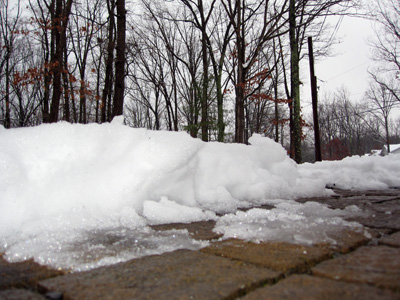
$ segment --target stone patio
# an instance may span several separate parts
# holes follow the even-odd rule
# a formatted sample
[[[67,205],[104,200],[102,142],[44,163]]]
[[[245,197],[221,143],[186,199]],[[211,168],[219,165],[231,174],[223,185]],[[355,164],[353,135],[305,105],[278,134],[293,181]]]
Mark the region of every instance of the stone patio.
[[[60,271],[50,270],[31,261],[10,264],[0,257],[0,300],[24,299],[65,299],[69,300],[138,299],[311,299],[400,299],[400,189],[382,191],[344,191],[336,190],[336,195],[326,198],[298,199],[299,202],[315,201],[324,203],[333,208],[343,208],[349,205],[355,205],[369,214],[364,216],[352,219],[368,227],[366,232],[343,231],[337,234],[335,245],[322,244],[311,246],[305,246],[276,242],[254,243],[233,239],[221,241],[212,230],[215,222],[199,222],[188,224],[174,224],[153,226],[154,230],[187,229],[194,239],[211,240],[210,246],[197,251],[180,250],[160,255],[155,255],[85,272],[67,274]]]

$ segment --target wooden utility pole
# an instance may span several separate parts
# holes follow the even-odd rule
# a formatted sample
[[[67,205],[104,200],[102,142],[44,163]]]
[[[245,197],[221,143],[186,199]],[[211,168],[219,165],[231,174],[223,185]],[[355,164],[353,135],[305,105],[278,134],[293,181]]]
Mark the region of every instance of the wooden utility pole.
[[[309,62],[310,66],[311,87],[313,115],[314,126],[315,144],[315,161],[322,161],[321,147],[320,138],[319,126],[318,115],[318,104],[317,81],[317,77],[315,76],[314,61],[313,50],[312,37],[308,37]]]

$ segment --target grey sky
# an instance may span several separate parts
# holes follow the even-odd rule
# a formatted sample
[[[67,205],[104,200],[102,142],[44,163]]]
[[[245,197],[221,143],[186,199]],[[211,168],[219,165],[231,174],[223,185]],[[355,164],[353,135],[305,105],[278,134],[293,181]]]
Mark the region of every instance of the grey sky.
[[[336,36],[340,40],[339,44],[333,46],[333,52],[335,56],[322,59],[316,62],[315,69],[318,80],[319,92],[319,98],[322,100],[324,96],[333,93],[343,86],[349,91],[351,100],[357,101],[361,99],[368,85],[368,75],[367,70],[372,67],[374,63],[371,59],[371,52],[370,48],[367,44],[367,39],[371,37],[373,33],[370,21],[358,18],[344,17],[340,27]],[[306,80],[302,90],[304,102],[305,106],[311,99],[309,88],[309,84],[308,61],[303,66],[303,76]]]

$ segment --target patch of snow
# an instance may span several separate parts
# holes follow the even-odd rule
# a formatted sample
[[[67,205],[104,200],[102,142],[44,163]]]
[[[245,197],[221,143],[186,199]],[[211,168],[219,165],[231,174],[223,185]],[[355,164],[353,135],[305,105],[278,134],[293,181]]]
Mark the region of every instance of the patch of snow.
[[[214,229],[215,232],[223,234],[225,238],[237,238],[256,242],[271,241],[281,241],[300,244],[310,245],[323,242],[335,244],[334,234],[345,228],[354,229],[359,229],[363,227],[358,223],[345,221],[343,216],[358,215],[351,210],[333,210],[322,204],[314,202],[309,202],[302,204],[288,200],[276,200],[269,202],[276,207],[270,210],[257,208],[251,209],[245,212],[241,211],[223,216],[219,219]]]
[[[317,162],[314,164],[306,163],[299,166],[298,170],[302,178],[318,178],[324,181],[327,185],[334,186],[341,189],[357,189],[361,190],[386,189],[400,186],[400,155],[389,155],[384,157],[378,156],[369,156],[357,157],[359,156],[348,157],[340,161],[329,161]]]
[[[24,234],[11,236],[7,238],[6,254],[5,258],[11,262],[16,262],[34,257],[35,261],[41,264],[72,271],[82,271],[126,261],[148,255],[160,254],[178,249],[187,249],[196,250],[206,246],[210,243],[206,241],[198,241],[191,238],[187,230],[154,231],[149,227],[112,227],[108,228],[104,227],[96,228],[82,228],[48,229],[39,234]]]

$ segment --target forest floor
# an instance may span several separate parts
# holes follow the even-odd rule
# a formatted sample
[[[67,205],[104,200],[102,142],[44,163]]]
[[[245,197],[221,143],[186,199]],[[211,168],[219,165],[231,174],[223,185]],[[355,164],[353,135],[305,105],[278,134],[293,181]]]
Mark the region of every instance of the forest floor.
[[[298,199],[298,202],[316,201],[327,204],[331,208],[342,208],[354,204],[367,214],[350,220],[365,225],[363,230],[337,232],[335,237],[336,243],[307,246],[278,242],[253,243],[235,239],[219,240],[219,235],[212,231],[215,223],[211,221],[186,224],[173,224],[152,226],[155,230],[187,229],[194,239],[210,240],[211,245],[198,251],[182,250],[145,257],[84,272],[69,273],[56,270],[51,270],[32,261],[9,263],[0,256],[0,300],[69,299],[77,300],[128,299],[268,299],[342,299],[400,299],[400,189],[392,189],[380,191],[353,191],[335,190],[336,195],[331,197]]]

